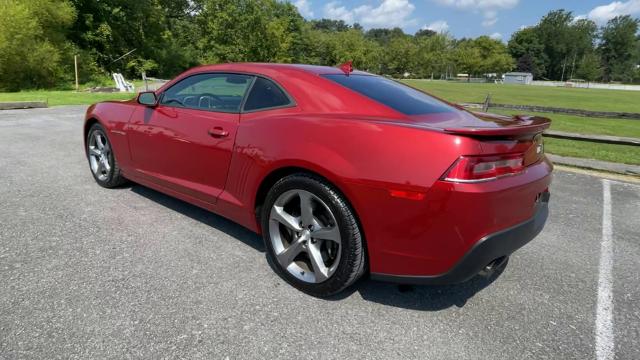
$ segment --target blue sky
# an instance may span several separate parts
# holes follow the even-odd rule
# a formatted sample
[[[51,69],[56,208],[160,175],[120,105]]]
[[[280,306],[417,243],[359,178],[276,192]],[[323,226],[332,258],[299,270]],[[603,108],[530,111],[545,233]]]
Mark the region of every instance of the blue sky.
[[[447,31],[456,37],[476,37],[482,35],[487,35],[507,41],[513,32],[524,26],[535,25],[541,17],[551,10],[562,8],[571,11],[577,16],[588,18],[601,24],[618,15],[629,14],[635,17],[640,16],[640,0],[566,0],[562,1],[546,0],[332,0],[328,1],[314,0],[290,0],[307,19],[329,18],[344,20],[349,23],[358,22],[366,28],[400,26],[405,32],[413,33],[422,28],[430,28],[437,31]]]

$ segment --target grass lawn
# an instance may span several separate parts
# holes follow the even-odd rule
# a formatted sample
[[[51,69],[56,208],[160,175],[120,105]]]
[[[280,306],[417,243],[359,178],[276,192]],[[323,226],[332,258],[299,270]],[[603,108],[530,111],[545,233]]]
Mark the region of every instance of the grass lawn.
[[[485,83],[460,83],[444,81],[416,80],[404,80],[407,84],[453,102],[484,102],[486,95],[492,93],[492,102],[519,105],[533,105],[571,108],[598,111],[611,111],[640,113],[640,92],[632,91],[551,87]]]
[[[616,119],[591,118],[561,114],[524,112],[529,115],[535,115],[547,117],[552,120],[551,130],[583,134],[596,134],[640,138],[640,120]],[[523,111],[499,109],[490,109],[490,112],[500,114],[508,115],[523,114]]]
[[[549,138],[544,138],[545,151],[554,154],[573,157],[588,158],[606,161],[631,164],[640,165],[640,147],[623,145],[604,144]]]
[[[0,102],[21,101],[48,101],[49,106],[90,104],[101,101],[108,100],[123,100],[130,99],[135,95],[131,93],[98,93],[67,91],[58,91],[37,90],[33,91],[25,91],[9,93],[0,93]]]

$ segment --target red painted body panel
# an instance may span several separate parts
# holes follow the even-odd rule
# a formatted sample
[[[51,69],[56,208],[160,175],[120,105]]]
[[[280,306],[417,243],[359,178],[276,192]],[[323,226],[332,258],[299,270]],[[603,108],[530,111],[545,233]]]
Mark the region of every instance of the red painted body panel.
[[[178,191],[197,197],[208,203],[214,204],[224,188],[232,153],[234,140],[239,121],[239,114],[214,112],[191,109],[184,109],[160,105],[156,108],[140,107],[134,113],[126,129],[129,136],[131,157],[140,175],[167,187],[174,187]],[[209,135],[209,129],[222,128],[228,132],[228,136],[216,138]]]
[[[472,114],[461,110],[445,114],[407,116],[319,76],[325,73],[341,73],[340,69],[310,66],[267,64],[225,64],[191,69],[157,91],[158,95],[185,76],[203,72],[231,72],[255,74],[267,77],[279,83],[295,101],[295,106],[240,114],[224,113],[160,106],[153,108],[140,105],[134,101],[101,103],[88,108],[87,121],[97,120],[106,127],[116,155],[126,177],[229,218],[250,229],[260,232],[255,212],[258,188],[270,174],[285,168],[299,168],[321,175],[341,191],[355,210],[367,242],[370,270],[377,273],[404,275],[436,275],[446,272],[482,237],[532,218],[536,196],[547,189],[551,180],[552,165],[543,156],[536,154],[534,136],[548,126],[548,120],[537,118],[513,119],[485,114]],[[480,183],[465,184],[442,181],[441,177],[460,156],[512,153],[525,152],[525,171],[521,174]],[[405,190],[425,195],[417,200],[390,196],[390,190]],[[229,133],[225,138],[211,138],[207,130],[218,126]]]

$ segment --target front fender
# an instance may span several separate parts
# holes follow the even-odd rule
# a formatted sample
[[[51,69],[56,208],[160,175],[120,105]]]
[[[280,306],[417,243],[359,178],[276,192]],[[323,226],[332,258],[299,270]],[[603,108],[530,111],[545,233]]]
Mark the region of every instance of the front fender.
[[[90,106],[87,110],[85,117],[84,130],[83,134],[86,149],[86,139],[88,131],[88,127],[96,120],[104,128],[111,143],[116,158],[120,167],[126,170],[131,164],[131,158],[126,127],[135,109],[135,103],[127,102],[102,102]]]

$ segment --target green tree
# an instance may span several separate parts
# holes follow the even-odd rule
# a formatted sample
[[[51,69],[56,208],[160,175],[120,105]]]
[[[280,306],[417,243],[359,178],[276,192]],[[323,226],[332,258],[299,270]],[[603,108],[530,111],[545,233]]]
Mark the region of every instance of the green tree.
[[[535,70],[535,66],[533,58],[528,54],[525,54],[518,58],[516,65],[516,71],[521,72],[526,72],[534,74]]]
[[[506,47],[502,42],[492,39],[487,36],[482,36],[475,39],[463,39],[459,41],[454,52],[454,56],[457,70],[473,75],[479,76],[488,73],[503,73],[512,69],[514,65],[514,60],[509,54]]]
[[[480,52],[478,48],[473,45],[473,40],[467,39],[458,41],[453,52],[453,56],[455,67],[455,73],[465,73],[471,75],[478,74],[482,65],[481,64]]]
[[[315,30],[319,30],[331,32],[335,32],[346,31],[352,28],[342,20],[324,19],[325,18],[318,20],[311,20],[310,23],[311,27]]]
[[[426,37],[430,37],[434,36],[438,34],[438,32],[428,29],[421,29],[417,31],[414,36],[415,38]]]
[[[415,40],[417,47],[414,74],[419,77],[435,77],[439,78],[444,76],[447,72],[447,70],[452,61],[453,39],[444,34],[437,34],[430,36],[416,36]]]
[[[329,33],[322,31],[313,31],[311,34],[311,40],[314,45],[313,50],[313,54],[311,63],[323,65],[334,66],[347,61],[353,61],[354,67],[367,71],[375,72],[379,72],[381,48],[376,42],[364,38],[362,32],[358,30],[353,29],[335,33]]]
[[[149,70],[166,77],[173,76],[196,63],[193,44],[197,35],[196,29],[193,25],[193,17],[199,10],[199,3],[185,0],[139,0],[133,1],[111,0],[72,0],[78,14],[69,37],[80,49],[85,49],[100,67],[109,72],[115,71],[124,72],[128,75],[138,77],[140,71]],[[132,54],[120,60],[116,59],[135,49]],[[152,62],[157,63],[156,67],[141,66]]]
[[[547,79],[562,80],[569,77],[574,66],[575,61],[581,58],[586,53],[593,51],[597,27],[591,20],[575,20],[571,12],[563,10],[556,10],[550,12],[542,18],[539,24],[534,29],[539,40],[547,59],[545,66]]]
[[[390,39],[387,45],[383,47],[384,51],[383,56],[384,61],[381,67],[381,73],[401,77],[406,73],[408,73],[415,77],[414,72],[416,68],[416,63],[418,48],[413,40],[410,36],[398,36]]]
[[[208,63],[250,61],[279,62],[297,62],[302,56],[301,49],[304,45],[305,30],[304,21],[292,4],[273,0],[204,0],[202,4],[202,11],[196,16],[199,38],[196,44],[202,62]]]
[[[640,61],[638,58],[638,48],[636,34],[638,31],[639,20],[626,15],[611,19],[602,29],[601,42],[599,49],[604,66],[604,81],[632,81],[636,70],[636,67]]]
[[[374,28],[370,29],[364,34],[367,39],[373,40],[384,46],[394,39],[399,38],[403,38],[407,36],[402,29],[396,27],[392,29],[386,28]]]
[[[536,29],[532,27],[528,27],[520,30],[514,33],[508,43],[508,49],[513,58],[518,60],[518,64],[523,64],[523,66],[517,65],[518,72],[519,71],[531,72],[535,78],[540,78],[546,76],[546,65],[549,61],[549,60],[544,51],[544,47],[540,41]]]
[[[70,43],[66,40],[65,31],[72,23],[76,15],[74,9],[69,2],[60,0],[1,0],[0,5],[2,9],[0,13],[0,88],[5,90],[14,91],[26,88],[41,88],[57,86],[64,80],[70,80],[72,75],[72,67],[73,49]]]
[[[578,78],[591,82],[599,79],[602,77],[603,71],[601,64],[601,59],[596,53],[592,52],[592,53],[585,54],[578,64],[576,74]]]

